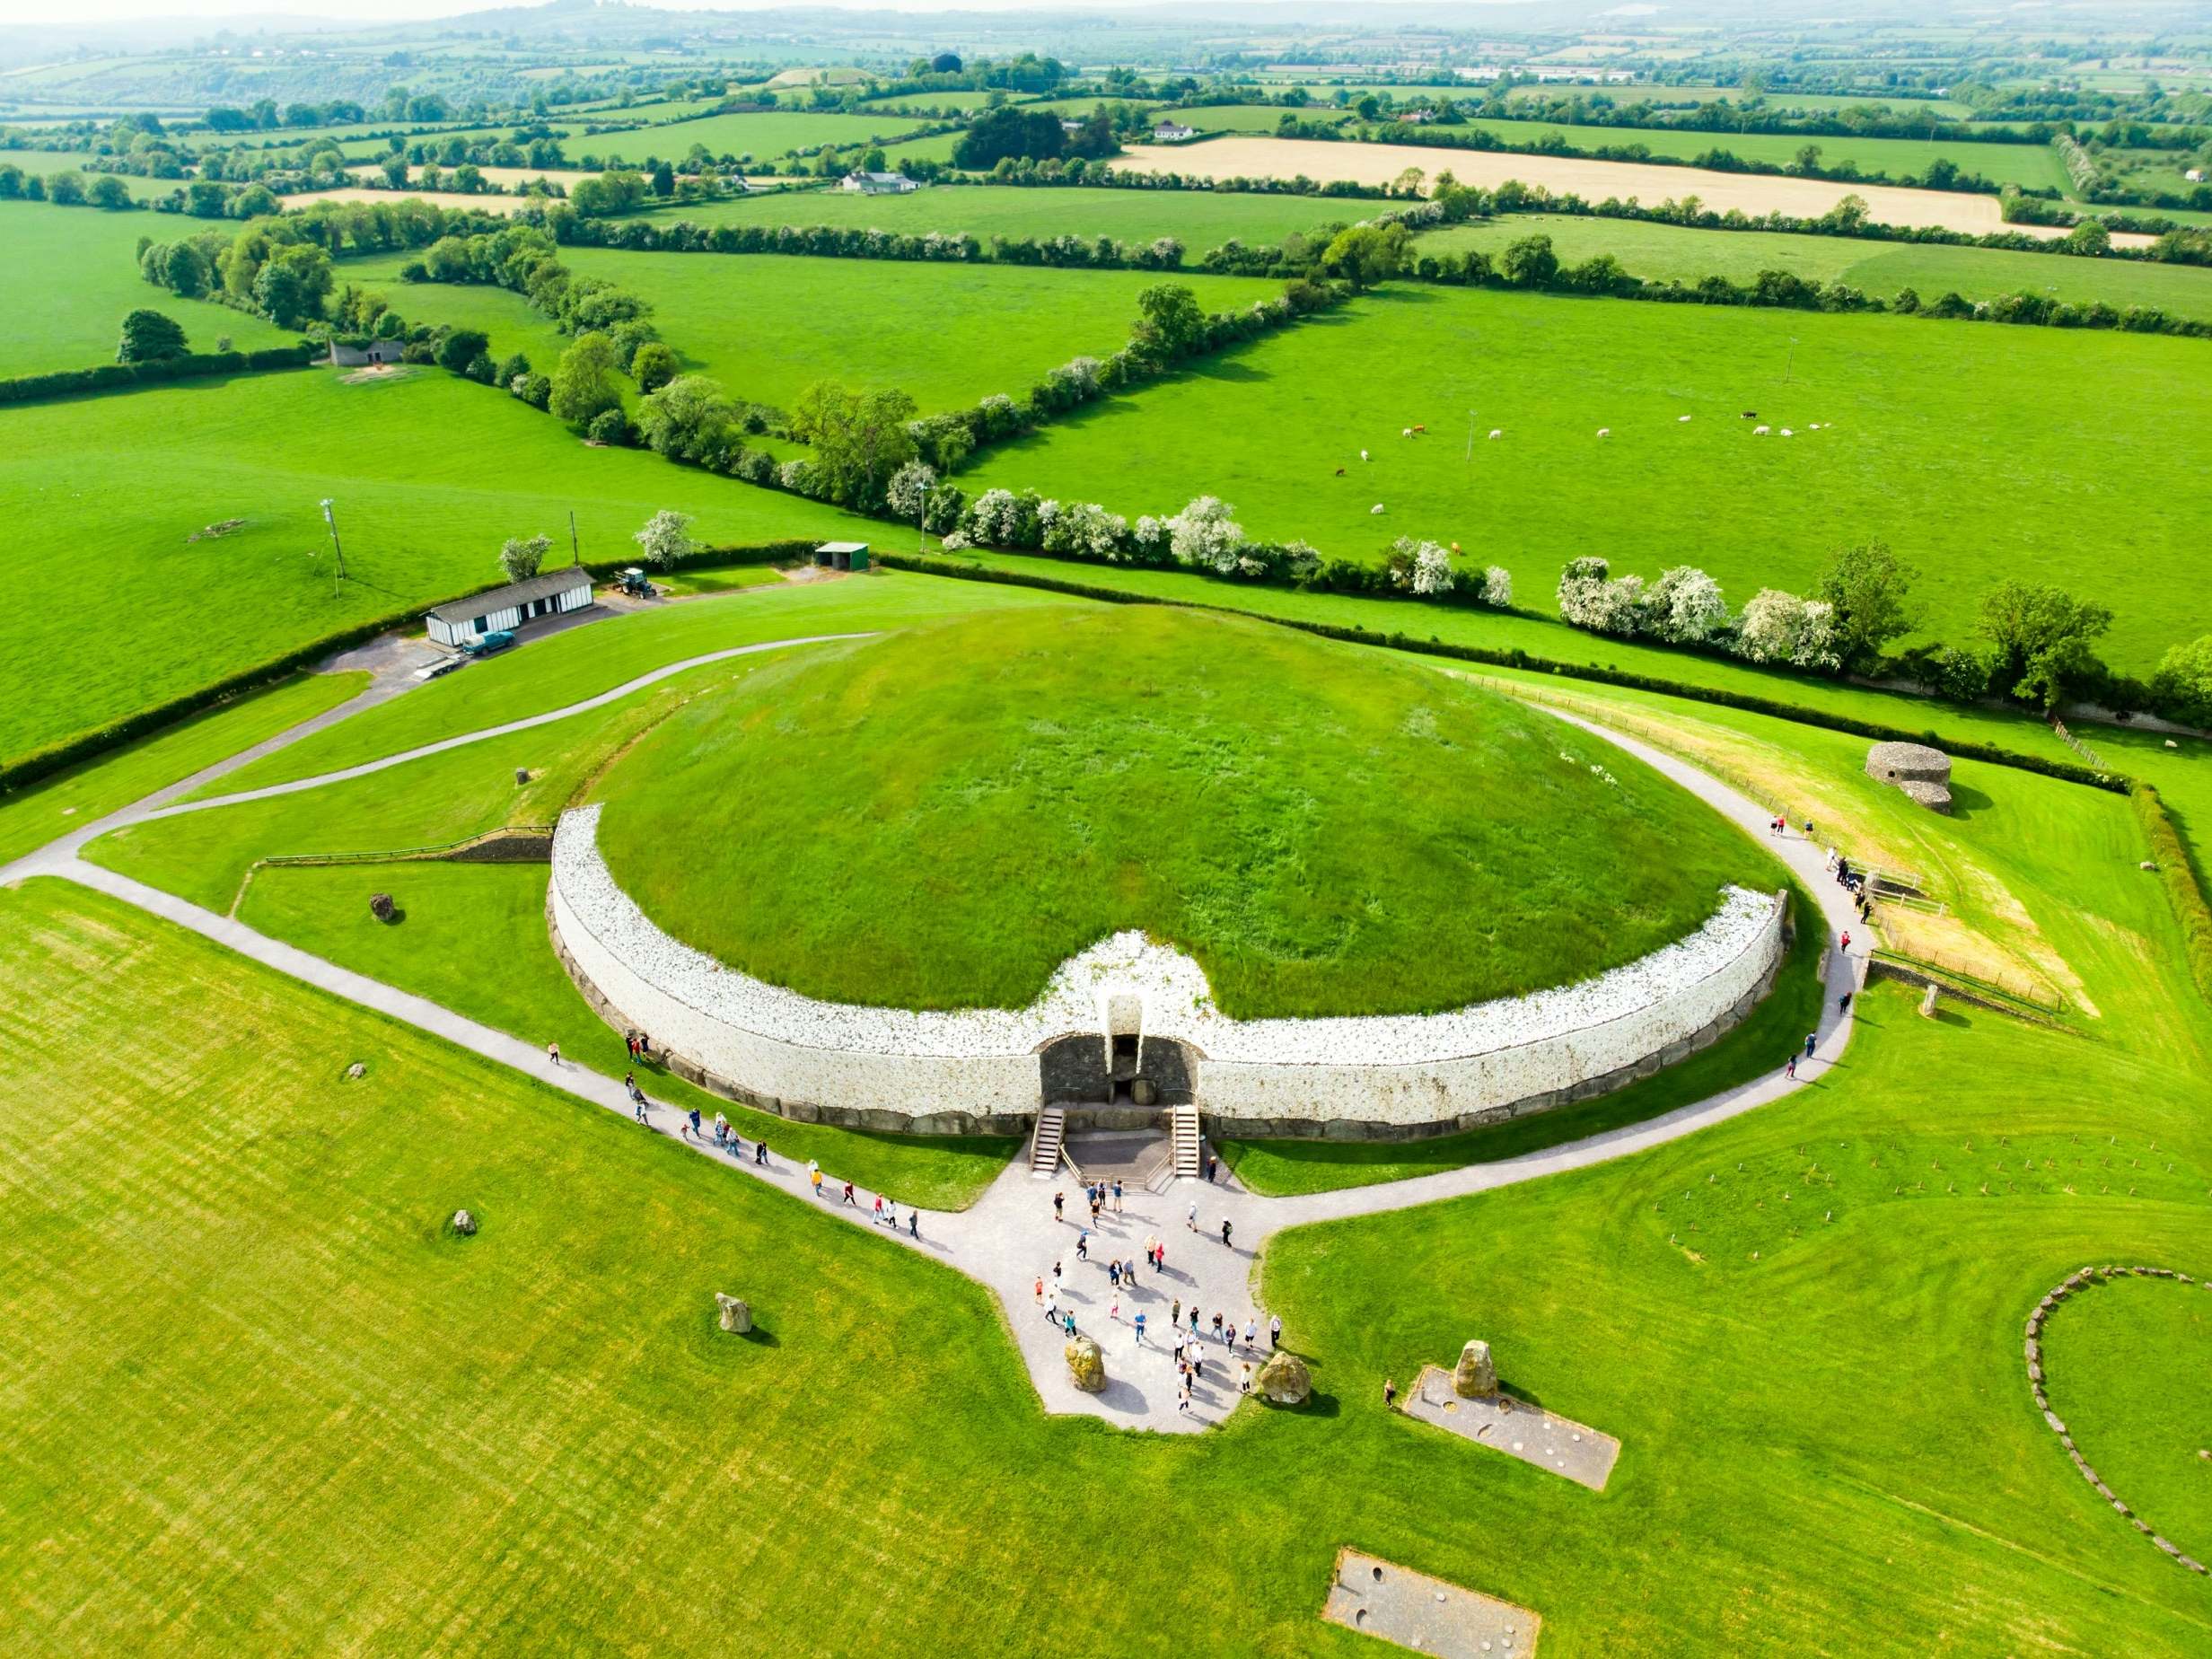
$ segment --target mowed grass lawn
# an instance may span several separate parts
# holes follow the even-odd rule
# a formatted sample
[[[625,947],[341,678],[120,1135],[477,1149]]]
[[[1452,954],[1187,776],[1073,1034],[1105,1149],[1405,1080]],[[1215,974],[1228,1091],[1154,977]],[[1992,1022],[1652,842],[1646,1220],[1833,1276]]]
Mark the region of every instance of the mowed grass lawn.
[[[1508,567],[1521,604],[1548,608],[1567,560],[1593,553],[1648,578],[1680,562],[1708,569],[1739,609],[1764,584],[1804,590],[1837,547],[1881,537],[1918,567],[1929,634],[1964,641],[1987,589],[2006,577],[2056,584],[2114,609],[2109,660],[2144,672],[2166,646],[2212,628],[2212,606],[2199,596],[2211,503],[2174,485],[2196,468],[2193,431],[2212,414],[2212,357],[2197,340],[1867,316],[1807,314],[1400,286],[989,452],[961,480],[971,490],[996,485],[1102,503],[1128,514],[1172,512],[1202,493],[1226,498],[1255,536],[1308,539],[1328,557],[1375,557],[1399,534],[1461,543],[1465,563]],[[2113,409],[2159,410],[2159,418],[2116,422]],[[2054,397],[2051,388],[2093,385],[2096,397]],[[1756,438],[1747,409],[1777,432]]]
[[[1357,1654],[1363,1642],[1317,1620],[1337,1549],[1347,1543],[1538,1610],[1546,1653],[1804,1653],[1848,1627],[1866,1651],[2002,1652],[2034,1643],[2093,1653],[2194,1654],[2211,1614],[2203,1585],[2154,1552],[2078,1479],[2026,1398],[2017,1330],[2036,1295],[2083,1260],[2151,1258],[2204,1271],[2207,1131],[2177,1084],[2204,1083],[2181,1011],[2147,1007],[2127,1046],[2040,1032],[1979,1014],[1924,1022],[1902,992],[1870,992],[1849,1063],[1815,1090],[1654,1154],[1471,1199],[1278,1237],[1262,1284],[1320,1390],[1307,1412],[1247,1408],[1203,1440],[1122,1435],[1088,1420],[1043,1419],[988,1297],[964,1278],[592,1110],[318,996],[98,897],[43,882],[0,897],[0,1182],[13,1222],[0,1243],[8,1446],[0,1471],[0,1558],[19,1613],[60,1649],[107,1652],[154,1622],[179,1646],[727,1648],[729,1585],[743,1584],[748,1633],[790,1653],[872,1650],[957,1620],[964,1646],[1024,1650],[1072,1621],[1118,1650],[1147,1651],[1163,1628],[1206,1628],[1210,1652]],[[1622,1458],[1602,1496],[1388,1415],[1379,1396],[1478,1333],[1494,1342],[1507,1386],[1622,1438]],[[747,1343],[714,1330],[714,1289],[747,1295],[764,1335]],[[466,1205],[482,1230],[462,1242],[443,1224]],[[1132,1516],[1176,1549],[1130,1548]]]
[[[1136,927],[1197,959],[1222,1012],[1236,1019],[1435,1012],[1583,980],[1685,937],[1715,915],[1726,884],[1771,891],[1782,880],[1771,857],[1691,797],[1619,751],[1500,697],[1374,653],[1238,619],[1155,608],[1086,607],[984,615],[853,645],[809,648],[676,710],[596,777],[601,848],[619,882],[663,928],[735,969],[823,999],[922,1008],[1027,1006],[1063,961],[1118,931]]]
[[[95,366],[115,361],[123,317],[133,309],[150,308],[179,321],[193,351],[212,352],[225,335],[240,351],[286,344],[299,338],[259,318],[207,302],[182,299],[145,282],[138,270],[136,247],[140,236],[169,241],[205,228],[201,222],[145,213],[110,213],[87,207],[14,201],[0,204],[0,301],[12,320],[0,333],[0,378]]]
[[[572,508],[587,559],[627,555],[632,533],[663,506],[692,512],[700,540],[731,545],[870,533],[874,527],[798,497],[674,467],[644,451],[587,449],[552,418],[477,384],[427,369],[368,384],[348,384],[329,370],[267,374],[0,410],[0,505],[18,530],[0,554],[12,603],[0,618],[0,655],[19,666],[0,711],[0,755],[14,755],[170,698],[338,631],[496,582],[496,549],[507,536],[547,532],[564,541]],[[334,499],[351,578],[335,592],[329,541],[318,503]],[[247,521],[238,532],[189,543],[196,530],[233,517]]]
[[[1368,217],[1372,203],[1319,200],[1270,194],[938,184],[902,196],[866,197],[833,190],[779,192],[659,211],[650,216],[661,224],[853,225],[912,234],[967,233],[981,238],[1073,236],[1143,241],[1166,234],[1182,241],[1191,260],[1233,238],[1250,243],[1276,243],[1290,234]]]
[[[1952,290],[1972,301],[2014,294],[2049,294],[2070,303],[2157,307],[2177,316],[2212,320],[2212,270],[2150,261],[2037,254],[2007,250],[1897,243],[1763,232],[1722,232],[1581,215],[1517,215],[1450,227],[1420,237],[1417,251],[1428,255],[1480,250],[1498,260],[1509,245],[1531,234],[1548,235],[1563,263],[1576,264],[1598,254],[1612,254],[1628,271],[1649,282],[1695,283],[1716,273],[1742,284],[1769,269],[1785,270],[1810,282],[1842,281],[1885,302],[1909,287],[1928,302]]]
[[[1716,148],[1732,153],[1742,161],[1769,166],[1793,166],[1804,145],[1818,145],[1821,168],[1833,171],[1848,162],[1865,173],[1884,172],[1893,181],[1922,177],[1930,164],[1938,159],[1952,161],[1962,172],[1978,174],[1997,183],[2072,192],[2069,180],[2050,145],[1945,139],[1936,141],[1848,136],[1704,132],[1700,130],[1605,127],[1483,118],[1456,130],[1462,134],[1487,132],[1513,145],[1538,144],[1554,136],[1577,151],[1644,146],[1651,155],[1688,161]]]

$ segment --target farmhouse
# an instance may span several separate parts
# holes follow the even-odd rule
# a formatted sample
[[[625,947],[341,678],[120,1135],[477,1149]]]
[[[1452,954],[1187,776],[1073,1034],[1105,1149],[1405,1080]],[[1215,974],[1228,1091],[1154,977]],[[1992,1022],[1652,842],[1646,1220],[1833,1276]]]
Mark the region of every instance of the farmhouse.
[[[454,647],[494,631],[511,630],[535,618],[566,613],[588,608],[594,602],[589,573],[574,566],[543,574],[432,609],[426,617],[429,636],[434,643]]]
[[[2194,168],[2187,171],[2184,174],[2185,181],[2191,183],[2202,183],[2208,180],[2208,171],[2203,168]]]
[[[917,182],[897,172],[887,173],[856,171],[844,177],[838,188],[843,191],[868,195],[908,194],[917,189]]]
[[[402,359],[403,347],[401,341],[381,339],[370,341],[364,347],[348,346],[333,338],[330,347],[329,365],[336,367],[355,367],[399,364]]]
[[[1156,143],[1177,143],[1188,141],[1196,136],[1196,129],[1171,119],[1164,119],[1158,122],[1152,130],[1152,137]]]

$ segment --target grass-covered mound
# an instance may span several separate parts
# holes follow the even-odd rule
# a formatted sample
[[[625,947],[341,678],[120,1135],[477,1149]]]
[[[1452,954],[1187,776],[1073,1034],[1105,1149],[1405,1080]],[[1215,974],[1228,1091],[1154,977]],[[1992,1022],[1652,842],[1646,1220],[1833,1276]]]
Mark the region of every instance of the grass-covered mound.
[[[821,998],[926,1008],[1026,1005],[1062,961],[1117,929],[1139,927],[1198,959],[1224,1012],[1241,1017],[1432,1011],[1587,978],[1692,932],[1714,912],[1723,883],[1778,884],[1766,855],[1696,802],[1601,740],[1426,667],[1232,618],[1147,609],[1004,614],[808,654],[691,703],[632,748],[602,779],[601,846],[619,882],[663,927],[734,968]]]

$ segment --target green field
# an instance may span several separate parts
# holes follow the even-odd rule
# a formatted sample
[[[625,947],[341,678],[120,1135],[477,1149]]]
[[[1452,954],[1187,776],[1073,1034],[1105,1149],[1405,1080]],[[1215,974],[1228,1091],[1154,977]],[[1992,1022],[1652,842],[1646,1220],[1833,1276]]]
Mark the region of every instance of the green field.
[[[917,129],[923,123],[897,117],[774,110],[707,117],[622,132],[574,136],[563,145],[573,163],[590,154],[612,163],[639,164],[651,158],[680,161],[699,144],[715,158],[730,155],[764,160],[823,145],[845,147],[873,142],[888,143]]]
[[[0,410],[0,505],[33,532],[11,542],[0,563],[16,602],[0,620],[0,651],[9,661],[52,664],[55,672],[19,674],[0,714],[0,754],[13,755],[164,699],[329,634],[496,581],[496,551],[508,535],[563,531],[573,507],[587,556],[604,559],[630,552],[630,533],[663,505],[695,513],[700,539],[733,545],[873,531],[830,507],[671,465],[646,452],[585,449],[557,423],[508,397],[431,369],[364,386],[315,369]],[[334,598],[328,538],[317,503],[335,498],[351,578]],[[248,521],[238,532],[188,544],[194,531],[237,516]],[[85,626],[79,606],[95,590],[111,626]]]
[[[1306,538],[1330,557],[1374,557],[1396,535],[1461,542],[1467,561],[1506,566],[1521,604],[1547,607],[1567,560],[1593,551],[1648,577],[1678,562],[1709,569],[1739,607],[1761,585],[1807,586],[1834,547],[1881,536],[1918,566],[1932,633],[1964,639],[1985,589],[2005,576],[2056,583],[2113,606],[2110,660],[2142,671],[2168,645],[2212,628],[2212,610],[2190,597],[2204,538],[2203,503],[2167,486],[2195,465],[2186,434],[2212,411],[2202,341],[1860,316],[1629,303],[1508,293],[1396,288],[989,452],[962,480],[1103,502],[1124,514],[1171,512],[1205,492],[1233,502],[1251,534]],[[2120,526],[2129,558],[2085,559],[2086,527]],[[2164,417],[2120,428],[2107,417],[2111,408],[2160,408]],[[2096,385],[2096,399],[2051,399],[2059,384]],[[1778,433],[1755,439],[1747,408]]]
[[[1161,277],[1141,270],[1064,271],[1029,267],[925,264],[825,258],[654,253],[568,247],[561,259],[578,274],[606,277],[652,299],[654,323],[689,368],[715,376],[736,397],[785,408],[818,378],[907,390],[926,412],[971,402],[991,393],[1023,394],[1047,370],[1079,355],[1106,356],[1127,342],[1139,293]],[[469,323],[487,329],[500,351],[512,340],[533,357],[557,361],[557,339],[517,295],[488,286],[436,290],[395,281],[405,255],[346,263],[350,280],[382,290],[409,319]],[[1227,309],[1280,293],[1279,282],[1198,276],[1184,277],[1209,309]],[[858,317],[880,319],[879,326],[856,329]]]
[[[1201,133],[1274,134],[1285,117],[1294,115],[1305,122],[1333,125],[1350,118],[1347,112],[1319,105],[1299,110],[1268,104],[1232,104],[1161,110],[1160,118],[1176,120]]]
[[[1363,217],[1370,204],[1246,193],[939,184],[903,196],[867,197],[834,190],[778,192],[657,211],[650,216],[661,223],[858,225],[912,234],[937,232],[989,236],[1110,236],[1128,242],[1171,234],[1184,242],[1189,260],[1234,237],[1249,243],[1277,243],[1288,235]]]
[[[956,89],[878,95],[862,101],[864,108],[903,108],[971,111],[984,108],[996,93],[987,90]]]
[[[1235,1601],[1222,1652],[1355,1654],[1365,1646],[1314,1618],[1336,1548],[1345,1541],[1540,1610],[1546,1652],[1807,1652],[1845,1625],[1867,1650],[1918,1651],[1932,1629],[1962,1653],[2041,1645],[2163,1656],[2200,1646],[2204,1593],[2094,1498],[2027,1402],[2018,1321],[2041,1290],[2084,1260],[2158,1260],[2200,1272],[2212,1145],[2186,1093],[2203,1085],[2202,1016],[2173,1000],[2172,931],[2155,887],[2135,882],[2125,802],[2015,773],[2007,781],[2032,812],[1936,821],[1931,830],[1986,852],[2044,830],[2034,913],[2094,975],[2129,952],[2140,965],[2104,983],[2111,1033],[2091,1042],[1973,1013],[1921,1021],[1904,993],[1870,992],[1848,1067],[1786,1102],[1649,1154],[1478,1198],[1282,1236],[1263,1264],[1266,1298],[1315,1369],[1322,1406],[1302,1415],[1246,1409],[1204,1442],[1128,1437],[1040,1415],[989,1299],[969,1283],[565,1099],[304,991],[101,900],[45,884],[0,896],[0,1146],[14,1215],[0,1281],[20,1397],[0,1514],[41,1504],[37,1529],[0,1525],[0,1554],[22,1604],[97,1649],[156,1615],[178,1640],[450,1646],[502,1603],[501,1634],[619,1646],[649,1617],[659,1652],[723,1646],[719,1588],[742,1574],[755,1629],[792,1652],[847,1652],[951,1617],[979,1645],[1020,1646],[1049,1619],[1139,1650],[1164,1620],[1198,1626]],[[1510,1387],[1622,1438],[1625,1454],[1603,1498],[1385,1415],[1379,1394],[1477,1331],[1493,1342]],[[1207,1539],[1234,1514],[1234,1550],[1123,1550],[1130,1505],[1176,1538]],[[770,1341],[716,1343],[708,1291],[747,1293]],[[1015,1472],[1043,1466],[1118,1503],[1078,1505]],[[639,1551],[642,1530],[720,1547]],[[439,1224],[461,1204],[483,1219],[466,1242]],[[2149,1450],[2163,1429],[2129,1417],[2111,1427]],[[1047,1595],[1033,1574],[1044,1549],[1066,1552]],[[2155,1326],[2132,1334],[2136,1352],[2173,1352]],[[86,1137],[83,1119],[128,1122],[127,1137]],[[342,1413],[350,1456],[330,1456],[330,1421]],[[908,1386],[870,1385],[887,1353]],[[838,1593],[865,1562],[870,1595]]]
[[[181,299],[143,280],[136,265],[138,238],[171,239],[197,222],[139,213],[107,213],[83,206],[14,202],[0,206],[0,303],[13,320],[0,335],[0,377],[83,368],[114,361],[123,317],[132,309],[150,308],[175,319],[185,329],[189,348],[212,352],[225,335],[240,351],[286,344],[298,339],[259,317],[209,302]],[[11,409],[0,421],[0,433],[22,415]]]
[[[66,171],[81,171],[89,186],[94,180],[104,175],[92,170],[101,158],[88,152],[24,149],[0,149],[0,165],[13,165],[27,174],[46,176]],[[184,180],[154,179],[131,174],[117,174],[136,200],[165,198],[184,187]],[[1,205],[12,209],[16,204]]]
[[[1931,143],[1924,140],[1795,134],[1718,134],[1690,129],[1628,128],[1544,122],[1501,121],[1485,118],[1457,130],[1462,134],[1486,130],[1503,142],[1518,145],[1540,143],[1555,136],[1571,148],[1584,151],[1642,145],[1654,156],[1689,160],[1715,148],[1728,151],[1745,162],[1775,166],[1792,165],[1805,145],[1819,145],[1821,166],[1832,170],[1848,162],[1866,172],[1883,171],[1893,180],[1922,176],[1931,162],[1942,158],[1995,182],[2071,192],[2065,170],[2049,145],[1945,140]]]
[[[1909,286],[1927,301],[1953,291],[1972,301],[2016,293],[2051,294],[2069,303],[2156,307],[2175,315],[2212,320],[2212,272],[2201,268],[2119,259],[2092,259],[1936,244],[1904,244],[1782,233],[1705,231],[1676,225],[1566,215],[1514,215],[1425,233],[1418,244],[1422,255],[1481,250],[1497,260],[1513,242],[1532,233],[1548,235],[1563,263],[1576,263],[1601,253],[1612,253],[1629,272],[1648,281],[1695,283],[1715,273],[1745,284],[1763,270],[1780,269],[1821,284],[1839,280],[1886,302]]]
[[[1604,756],[1509,702],[1411,666],[1256,623],[1151,607],[983,618],[864,645],[800,654],[717,696],[699,698],[645,737],[597,781],[602,851],[624,890],[675,935],[738,970],[824,1000],[925,1008],[1028,1006],[1065,959],[1130,926],[1198,959],[1223,1013],[1238,1019],[1436,1012],[1584,979],[1687,935],[1715,913],[1724,885],[1772,891],[1778,871],[1707,810],[1622,755]]]

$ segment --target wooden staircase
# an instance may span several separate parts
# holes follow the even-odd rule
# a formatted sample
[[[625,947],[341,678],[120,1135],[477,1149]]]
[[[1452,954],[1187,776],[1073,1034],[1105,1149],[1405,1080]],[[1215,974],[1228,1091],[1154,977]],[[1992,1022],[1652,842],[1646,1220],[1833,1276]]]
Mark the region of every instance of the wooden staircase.
[[[1046,1107],[1040,1111],[1033,1131],[1030,1156],[1030,1165],[1033,1178],[1049,1179],[1057,1174],[1062,1160],[1066,1115],[1060,1107]]]
[[[1198,1112],[1195,1107],[1181,1106],[1170,1109],[1173,1172],[1176,1177],[1202,1177],[1203,1140]]]

